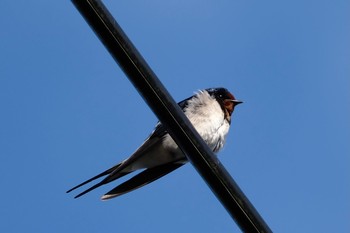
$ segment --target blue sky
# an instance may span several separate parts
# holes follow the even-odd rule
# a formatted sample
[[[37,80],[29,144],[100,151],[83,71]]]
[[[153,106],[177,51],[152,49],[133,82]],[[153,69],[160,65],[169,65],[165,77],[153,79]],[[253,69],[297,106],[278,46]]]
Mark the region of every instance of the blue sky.
[[[109,1],[106,5],[175,99],[179,101],[191,95],[198,89],[224,86],[245,103],[236,108],[226,146],[218,155],[222,162],[274,232],[349,232],[350,204],[350,24],[350,1],[297,1]],[[0,107],[0,173],[2,188],[0,199],[1,232],[207,232],[241,232],[190,163],[152,184],[127,195],[105,202],[99,200],[100,196],[112,188],[114,184],[105,186],[77,200],[65,193],[67,189],[113,165],[131,154],[150,133],[157,120],[70,1],[6,1],[2,2],[0,18]]]

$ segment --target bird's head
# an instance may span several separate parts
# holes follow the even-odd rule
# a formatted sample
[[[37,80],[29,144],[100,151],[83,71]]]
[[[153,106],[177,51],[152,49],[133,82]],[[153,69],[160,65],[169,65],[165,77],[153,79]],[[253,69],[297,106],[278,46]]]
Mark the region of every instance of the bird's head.
[[[231,93],[225,88],[219,87],[221,88],[212,88],[206,89],[207,92],[216,99],[225,113],[225,117],[230,123],[230,119],[236,105],[243,103],[242,101],[238,100],[236,100],[232,93]]]

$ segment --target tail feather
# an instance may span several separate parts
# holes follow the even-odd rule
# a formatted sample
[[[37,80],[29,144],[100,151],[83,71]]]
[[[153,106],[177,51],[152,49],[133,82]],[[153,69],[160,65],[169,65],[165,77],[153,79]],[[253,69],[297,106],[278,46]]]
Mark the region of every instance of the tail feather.
[[[114,175],[113,179],[110,179],[110,176],[108,176],[100,182],[96,184],[82,192],[75,196],[74,198],[78,198],[95,189],[103,185],[111,182],[126,175],[130,173],[131,172],[125,172],[123,173],[119,173],[118,176]]]
[[[172,163],[174,162],[163,165],[157,166],[158,167],[149,168],[140,173],[136,175],[130,179],[119,185],[104,195],[103,195],[101,199],[103,200],[107,200],[124,194],[139,188],[152,182],[162,177],[167,174],[184,165],[184,163]],[[98,186],[97,187],[93,187],[93,188],[97,188]]]
[[[68,193],[69,193],[74,190],[88,183],[90,183],[90,182],[99,178],[107,175],[114,171],[114,170],[120,166],[120,164],[118,164],[101,173],[87,180],[76,186],[72,188],[65,192]]]

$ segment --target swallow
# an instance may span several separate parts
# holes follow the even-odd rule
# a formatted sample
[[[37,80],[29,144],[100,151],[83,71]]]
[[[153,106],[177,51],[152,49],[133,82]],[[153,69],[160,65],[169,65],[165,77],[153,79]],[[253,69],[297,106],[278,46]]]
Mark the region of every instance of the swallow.
[[[99,178],[106,177],[101,181],[75,196],[75,199],[97,188],[138,170],[142,170],[138,174],[104,194],[101,198],[103,200],[111,199],[137,189],[154,181],[175,170],[188,162],[186,157],[181,150],[168,133],[165,127],[162,123],[158,122],[155,129],[139,148],[128,158],[118,164],[74,187],[67,191],[68,193]],[[214,153],[218,152],[223,147],[230,127],[232,114],[236,105],[243,102],[236,99],[226,88],[208,88],[210,89],[200,90],[194,95],[178,103],[178,104],[200,135]]]

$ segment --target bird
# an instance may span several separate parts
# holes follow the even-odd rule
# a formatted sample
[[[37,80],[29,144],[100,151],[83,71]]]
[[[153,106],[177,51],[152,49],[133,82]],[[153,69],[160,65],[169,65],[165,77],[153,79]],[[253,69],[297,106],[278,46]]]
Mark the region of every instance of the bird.
[[[101,181],[75,196],[76,199],[95,189],[131,173],[140,170],[140,172],[128,180],[117,186],[102,196],[101,200],[107,200],[122,195],[148,184],[158,179],[182,166],[188,162],[187,158],[171,137],[162,123],[158,122],[154,130],[138,149],[128,158],[97,175],[70,189],[66,192],[68,193],[97,179],[104,177]],[[178,103],[179,106],[202,138],[213,152],[216,153],[223,147],[230,127],[232,114],[236,106],[243,101],[237,100],[226,88],[221,87],[217,88],[211,88],[200,90],[192,96]]]

